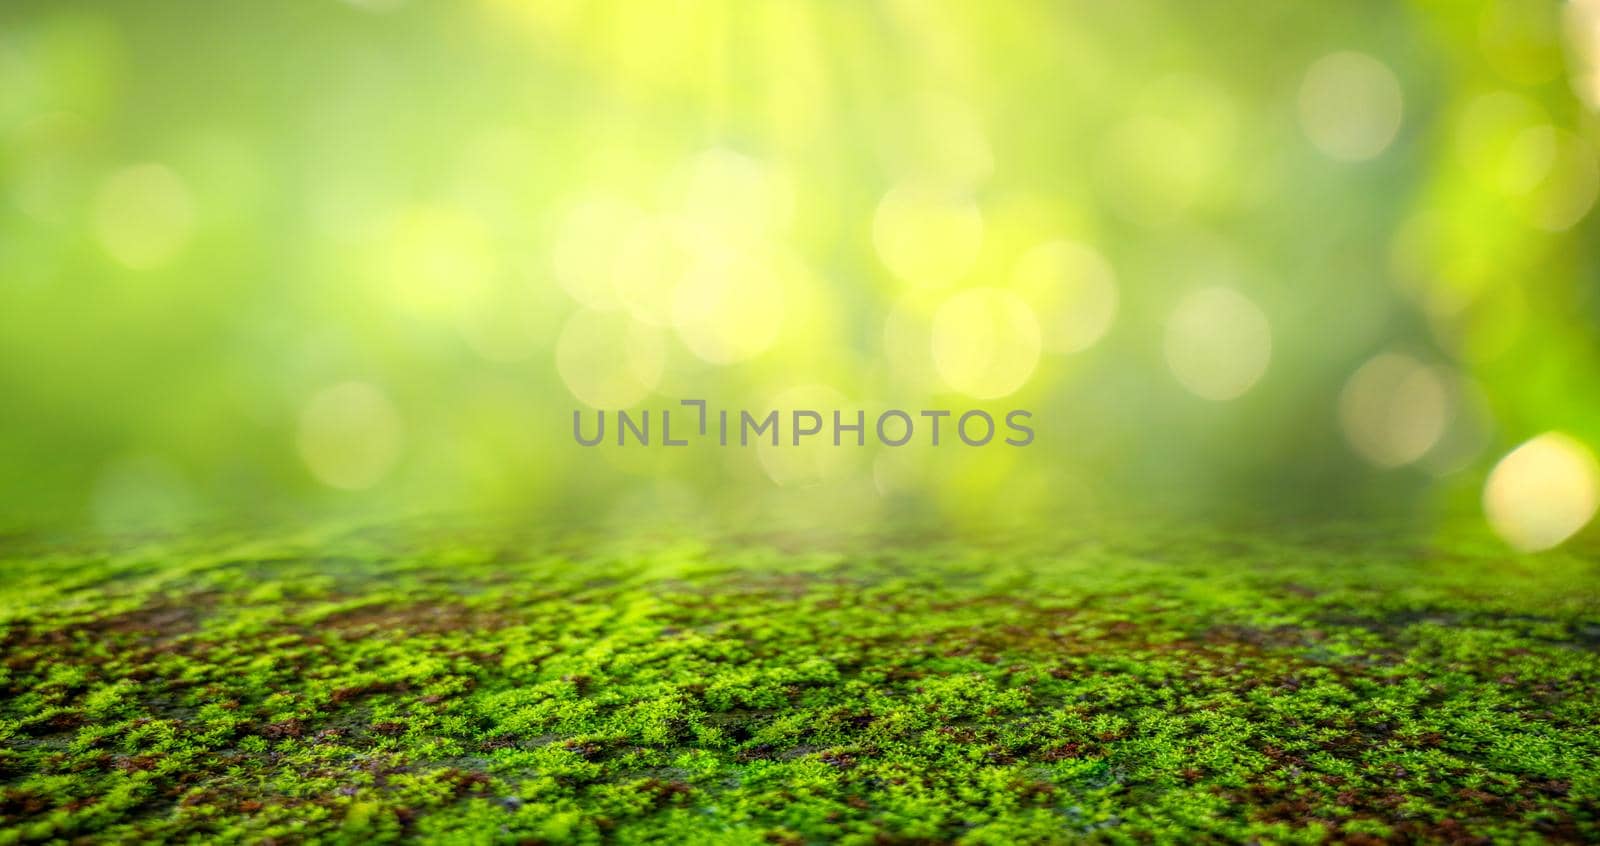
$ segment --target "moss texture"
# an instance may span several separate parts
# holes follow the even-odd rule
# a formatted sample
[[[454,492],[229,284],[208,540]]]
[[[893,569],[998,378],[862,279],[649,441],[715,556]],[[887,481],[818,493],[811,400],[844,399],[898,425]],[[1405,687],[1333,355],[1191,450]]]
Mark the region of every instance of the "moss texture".
[[[1475,538],[1408,540],[1344,529],[1224,532],[1135,526],[970,540],[903,535],[617,540],[463,529],[371,528],[267,537],[220,534],[77,545],[13,538],[0,542],[4,659],[0,675],[0,843],[49,841],[362,842],[552,842],[843,843],[1557,841],[1600,841],[1600,568],[1593,548],[1519,559]]]

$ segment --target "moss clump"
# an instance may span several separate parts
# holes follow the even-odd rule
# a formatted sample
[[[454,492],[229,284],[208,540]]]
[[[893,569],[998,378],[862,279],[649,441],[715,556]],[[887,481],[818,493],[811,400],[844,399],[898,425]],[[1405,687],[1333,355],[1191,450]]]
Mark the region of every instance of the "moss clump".
[[[1421,542],[1341,531],[1220,533],[1144,527],[963,541],[885,535],[800,544],[781,538],[612,542],[467,530],[372,530],[271,537],[193,536],[98,548],[8,539],[0,549],[4,656],[0,686],[0,843],[61,840],[574,842],[670,840],[718,843],[1159,841],[1594,841],[1600,838],[1600,569],[1591,550],[1518,560],[1468,537]]]

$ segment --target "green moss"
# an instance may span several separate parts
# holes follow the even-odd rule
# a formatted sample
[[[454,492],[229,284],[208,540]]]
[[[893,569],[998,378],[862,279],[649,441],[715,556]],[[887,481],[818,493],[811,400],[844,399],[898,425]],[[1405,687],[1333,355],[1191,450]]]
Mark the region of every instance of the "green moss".
[[[954,541],[889,535],[800,543],[791,538],[632,542],[466,530],[359,530],[294,536],[195,536],[107,546],[8,540],[0,547],[4,657],[0,672],[0,843],[57,840],[575,842],[1107,842],[1600,840],[1600,570],[1592,549],[1517,559],[1470,535],[1425,541],[1344,530],[1214,533],[1165,526]]]

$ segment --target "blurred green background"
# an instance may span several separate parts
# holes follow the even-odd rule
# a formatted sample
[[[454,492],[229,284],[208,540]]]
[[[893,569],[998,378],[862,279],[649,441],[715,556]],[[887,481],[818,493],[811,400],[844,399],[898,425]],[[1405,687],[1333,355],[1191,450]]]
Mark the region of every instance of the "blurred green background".
[[[332,0],[247,3],[7,1],[0,12],[0,501],[8,519],[115,526],[334,509],[497,509],[523,514],[722,521],[761,510],[882,520],[917,511],[957,522],[1115,510],[1289,509],[1416,518],[1459,512],[1482,516],[1514,547],[1558,544],[1594,514],[1600,418],[1600,245],[1593,207],[1600,184],[1600,2],[1268,2],[627,2]],[[1031,408],[1039,436],[1031,447],[579,449],[570,436],[573,409],[674,407],[685,396],[730,408]]]

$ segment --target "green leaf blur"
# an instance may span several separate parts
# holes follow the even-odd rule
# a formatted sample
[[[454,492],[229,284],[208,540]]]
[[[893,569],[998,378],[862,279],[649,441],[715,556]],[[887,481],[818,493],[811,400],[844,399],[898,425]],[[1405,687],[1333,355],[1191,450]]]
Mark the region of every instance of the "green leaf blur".
[[[765,508],[790,514],[843,508],[857,520],[928,511],[958,522],[1075,509],[1291,509],[1408,515],[1481,510],[1515,547],[1558,544],[1592,516],[1600,425],[1600,243],[1591,209],[1600,186],[1600,4],[1527,0],[1382,2],[744,3],[421,2],[8,2],[0,9],[0,506],[9,517],[120,525],[306,509],[485,509],[722,519]],[[570,435],[573,410],[674,408],[686,397],[726,408],[1032,409],[1039,436],[1029,447],[578,448]],[[1531,441],[1534,448],[1490,483],[1496,463]]]

